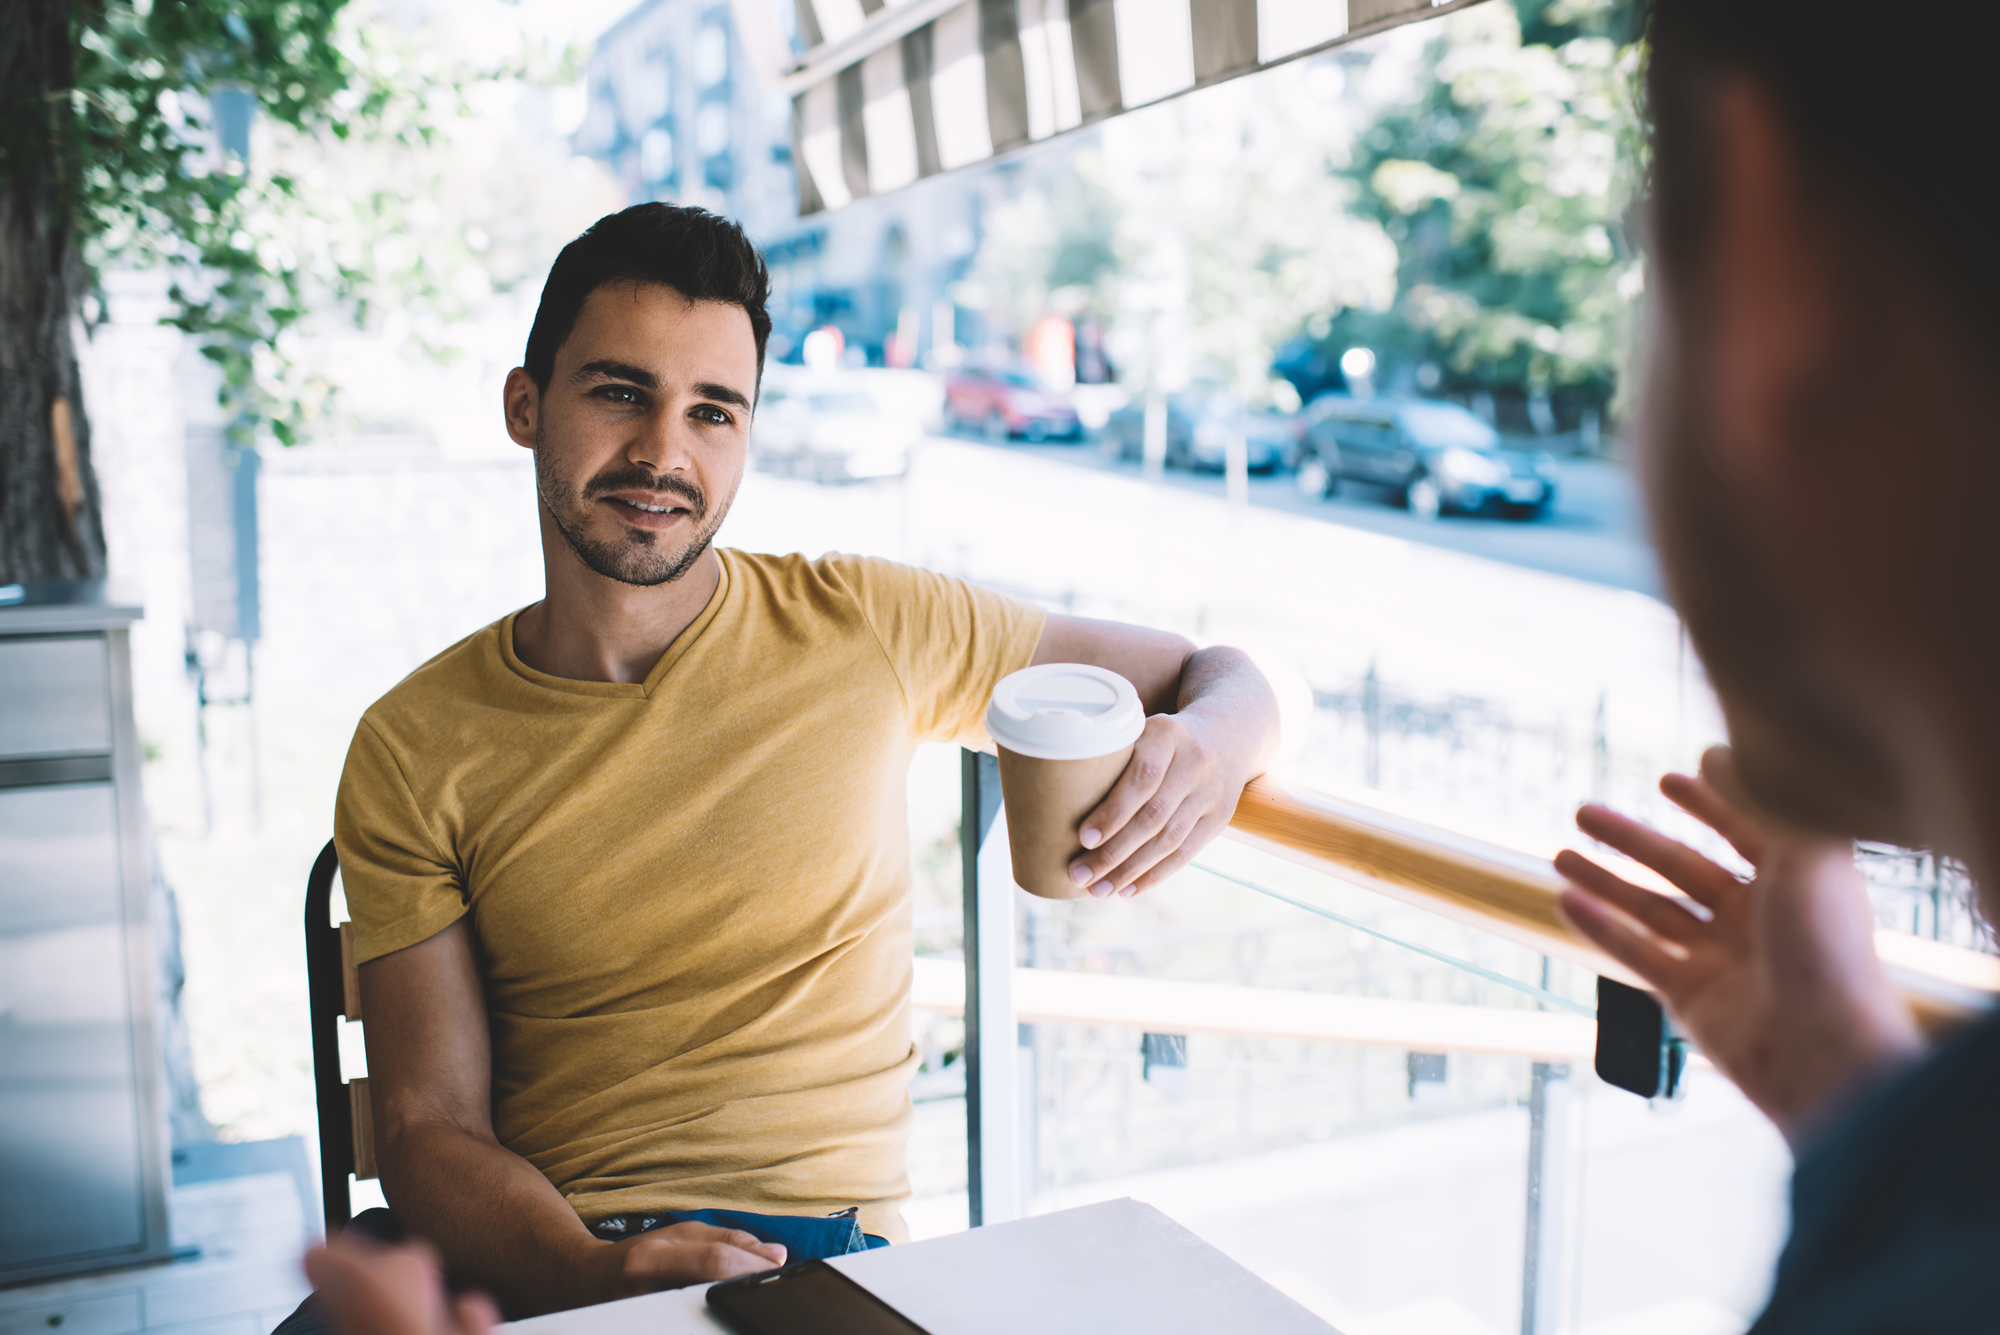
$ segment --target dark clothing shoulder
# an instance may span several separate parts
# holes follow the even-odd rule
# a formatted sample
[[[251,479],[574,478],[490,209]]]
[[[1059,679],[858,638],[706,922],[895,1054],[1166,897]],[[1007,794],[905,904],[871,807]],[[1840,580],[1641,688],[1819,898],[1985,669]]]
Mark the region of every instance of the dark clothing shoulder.
[[[1780,1260],[1772,1300],[1750,1335],[1871,1335],[2000,1331],[2000,1016],[1994,1016],[1953,1037],[1921,1066],[1890,1084],[1807,1144],[1797,1162],[1792,1189],[1793,1231]]]

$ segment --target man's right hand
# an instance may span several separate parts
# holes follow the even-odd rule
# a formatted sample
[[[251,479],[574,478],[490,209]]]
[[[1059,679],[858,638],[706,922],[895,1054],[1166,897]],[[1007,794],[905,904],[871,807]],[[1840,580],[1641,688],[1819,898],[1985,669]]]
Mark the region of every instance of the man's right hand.
[[[1561,898],[1561,911],[1577,930],[1652,986],[1697,1046],[1795,1143],[1846,1097],[1921,1051],[1921,1038],[1875,955],[1871,911],[1848,843],[1789,829],[1754,811],[1743,795],[1725,747],[1704,755],[1701,778],[1668,774],[1660,788],[1671,801],[1723,836],[1756,871],[1747,882],[1691,848],[1599,805],[1581,807],[1576,822],[1585,833],[1661,874],[1694,901],[1695,908],[1632,884],[1572,850],[1557,855],[1555,868],[1574,885]]]
[[[529,1316],[767,1270],[784,1262],[785,1251],[740,1231],[686,1222],[611,1243],[592,1236],[572,1206],[534,1165],[500,1144],[492,1128],[491,1034],[469,925],[463,918],[423,942],[360,965],[378,1165],[387,1202],[405,1228],[437,1245],[452,1273],[497,1297],[511,1317]]]
[[[597,1269],[596,1288],[606,1300],[719,1281],[783,1266],[787,1253],[784,1245],[760,1242],[748,1232],[685,1221],[600,1247],[592,1258]]]

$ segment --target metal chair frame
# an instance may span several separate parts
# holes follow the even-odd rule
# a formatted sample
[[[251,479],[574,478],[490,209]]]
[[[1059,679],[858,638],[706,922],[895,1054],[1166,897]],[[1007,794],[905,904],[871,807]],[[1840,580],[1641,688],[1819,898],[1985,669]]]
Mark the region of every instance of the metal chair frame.
[[[326,1235],[333,1238],[353,1217],[349,1181],[356,1168],[353,1095],[342,1078],[339,1020],[350,1011],[341,928],[331,924],[331,896],[339,861],[331,839],[318,855],[308,879],[304,920],[315,1083],[319,1129],[319,1153]]]

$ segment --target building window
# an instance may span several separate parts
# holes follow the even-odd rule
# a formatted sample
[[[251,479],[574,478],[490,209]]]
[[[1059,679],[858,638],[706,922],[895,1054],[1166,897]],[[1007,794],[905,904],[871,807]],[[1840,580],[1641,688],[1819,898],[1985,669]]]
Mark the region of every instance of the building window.
[[[726,153],[730,145],[730,124],[727,104],[710,102],[699,110],[696,128],[697,148],[703,157],[710,157]]]
[[[664,127],[655,127],[645,133],[640,144],[640,162],[642,175],[648,183],[655,183],[672,175],[673,167],[674,138],[670,130]]]
[[[703,24],[699,31],[695,46],[694,72],[698,87],[705,89],[720,83],[728,76],[728,34],[720,23],[711,21]]]

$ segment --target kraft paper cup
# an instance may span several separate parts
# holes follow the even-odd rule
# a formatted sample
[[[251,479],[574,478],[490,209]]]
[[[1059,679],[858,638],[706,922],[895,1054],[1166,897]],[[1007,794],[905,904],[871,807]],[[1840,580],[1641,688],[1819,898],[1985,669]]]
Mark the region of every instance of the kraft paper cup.
[[[1088,898],[1089,891],[1070,880],[1069,864],[1084,851],[1079,838],[1079,825],[1119,780],[1145,724],[1145,711],[1132,684],[1116,672],[1085,664],[1043,664],[1008,675],[997,684],[984,722],[996,745],[1015,882],[1037,896],[1055,899]]]

